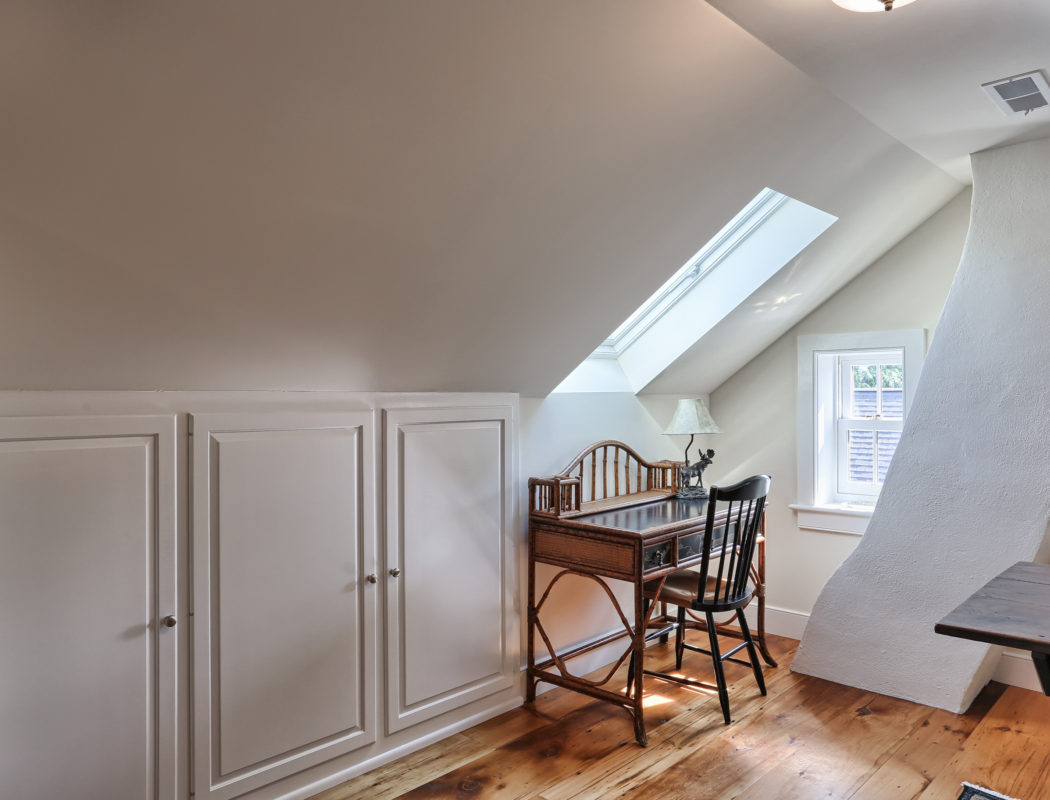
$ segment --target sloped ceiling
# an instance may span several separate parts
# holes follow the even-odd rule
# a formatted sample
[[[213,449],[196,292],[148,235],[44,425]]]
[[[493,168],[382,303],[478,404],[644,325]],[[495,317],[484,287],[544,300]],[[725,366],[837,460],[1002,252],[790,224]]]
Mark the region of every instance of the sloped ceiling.
[[[852,13],[824,0],[710,0],[715,7],[898,142],[964,184],[971,182],[969,154],[1006,144],[1050,136],[1050,109],[1008,118],[995,108],[980,84],[1050,66],[1050,4],[1043,0],[925,0],[888,12]],[[891,245],[898,239],[898,228],[881,226],[875,215],[893,210],[887,205],[880,211],[872,193],[888,186],[883,177],[853,173],[855,196],[843,198],[842,221],[802,254],[794,268],[785,269],[646,387],[646,393],[709,392],[871,262],[872,249],[864,249],[866,262],[859,266],[850,249],[860,243]],[[921,206],[906,183],[897,185],[899,209],[913,227],[923,220]]]
[[[0,6],[0,161],[0,388],[325,388],[359,390],[496,390],[543,396],[760,189],[767,185],[841,218],[742,312],[734,336],[663,390],[700,391],[741,364],[953,196],[963,184],[900,142],[706,3],[695,0],[434,0],[332,0],[147,3],[13,0]]]

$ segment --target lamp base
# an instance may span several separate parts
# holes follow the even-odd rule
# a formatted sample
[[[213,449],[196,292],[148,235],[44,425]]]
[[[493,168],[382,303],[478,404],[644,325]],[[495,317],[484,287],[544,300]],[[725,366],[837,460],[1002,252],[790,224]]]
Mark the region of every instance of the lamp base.
[[[707,490],[702,486],[694,486],[692,487],[683,487],[676,493],[675,497],[682,499],[708,499],[709,496]]]

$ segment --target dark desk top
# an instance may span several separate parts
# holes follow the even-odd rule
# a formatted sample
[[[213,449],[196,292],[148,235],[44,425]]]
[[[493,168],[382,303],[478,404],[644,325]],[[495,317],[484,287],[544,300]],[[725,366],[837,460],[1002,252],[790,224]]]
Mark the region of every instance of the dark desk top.
[[[935,631],[942,634],[1041,653],[1050,653],[1050,565],[1037,564],[1030,562],[1018,562],[991,580],[936,624]]]
[[[608,528],[638,533],[644,532],[691,519],[704,519],[707,512],[707,499],[682,499],[672,496],[667,498],[639,505],[581,515],[575,518],[576,521]]]

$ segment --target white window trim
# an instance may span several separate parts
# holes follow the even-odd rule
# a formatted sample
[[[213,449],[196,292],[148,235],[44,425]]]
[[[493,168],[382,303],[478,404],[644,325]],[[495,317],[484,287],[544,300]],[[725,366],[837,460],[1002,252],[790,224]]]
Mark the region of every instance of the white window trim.
[[[836,504],[820,502],[817,483],[818,470],[817,433],[821,424],[820,411],[817,407],[819,371],[817,367],[818,356],[829,353],[841,353],[853,350],[880,350],[904,348],[904,400],[905,418],[910,411],[926,351],[926,331],[922,329],[892,331],[805,335],[798,338],[798,429],[797,502],[789,506],[798,512],[798,526],[803,529],[860,535],[864,533],[874,508],[844,503]],[[826,414],[833,413],[833,409],[825,409]]]
[[[837,508],[831,507],[806,505],[795,503],[788,506],[797,512],[797,523],[799,528],[823,532],[864,535],[873,510],[845,506]]]

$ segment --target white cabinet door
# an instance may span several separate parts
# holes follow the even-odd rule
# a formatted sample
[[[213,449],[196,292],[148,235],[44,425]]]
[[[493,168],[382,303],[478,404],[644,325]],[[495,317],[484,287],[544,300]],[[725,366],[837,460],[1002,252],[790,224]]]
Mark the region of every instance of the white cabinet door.
[[[512,632],[514,574],[511,532],[514,454],[511,406],[477,408],[431,408],[385,411],[386,532],[384,569],[380,576],[386,587],[387,729],[392,733],[512,686],[516,668],[516,638]]]
[[[171,416],[142,417],[0,418],[0,797],[27,800],[139,798],[169,800],[184,796],[186,787],[177,765],[177,643],[182,623],[176,616],[175,418]],[[160,621],[171,614],[179,626],[167,628]]]
[[[366,581],[374,566],[374,457],[373,416],[370,412],[193,415],[194,710],[195,796],[229,799],[374,742],[375,585]]]

